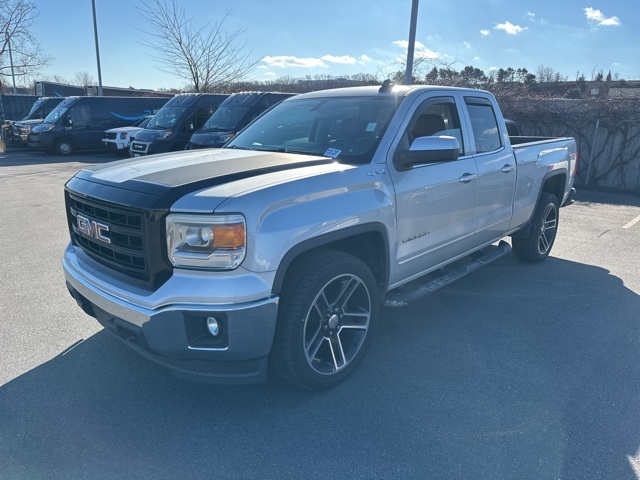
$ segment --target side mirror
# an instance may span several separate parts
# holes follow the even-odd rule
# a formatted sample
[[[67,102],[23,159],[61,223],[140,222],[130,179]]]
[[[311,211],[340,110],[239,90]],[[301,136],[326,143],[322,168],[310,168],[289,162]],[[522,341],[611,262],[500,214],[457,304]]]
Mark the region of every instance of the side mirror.
[[[73,121],[70,117],[66,117],[63,122],[64,126],[71,126],[73,125]]]
[[[448,136],[431,136],[429,137],[419,137],[414,139],[408,150],[401,152],[397,157],[396,162],[396,167],[400,170],[407,170],[415,165],[453,161],[458,159],[460,152],[460,145],[456,137]]]

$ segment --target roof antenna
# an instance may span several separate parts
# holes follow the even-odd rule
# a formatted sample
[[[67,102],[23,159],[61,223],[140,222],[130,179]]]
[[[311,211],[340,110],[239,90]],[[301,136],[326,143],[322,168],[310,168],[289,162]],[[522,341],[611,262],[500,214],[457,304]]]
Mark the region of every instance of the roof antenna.
[[[392,80],[388,79],[385,79],[383,83],[379,90],[379,93],[383,93],[390,92],[395,85],[395,84]]]

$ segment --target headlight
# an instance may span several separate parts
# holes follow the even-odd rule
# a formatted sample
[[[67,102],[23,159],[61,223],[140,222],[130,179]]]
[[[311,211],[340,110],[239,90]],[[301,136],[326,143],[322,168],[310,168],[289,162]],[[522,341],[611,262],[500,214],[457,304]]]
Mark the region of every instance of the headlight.
[[[126,139],[128,135],[126,132],[121,132],[120,134],[120,138],[122,139]]]
[[[156,138],[159,139],[165,139],[171,135],[172,133],[172,131],[170,130],[168,131],[159,133]]]
[[[243,215],[205,215],[171,214],[166,219],[167,243],[169,260],[174,266],[181,267],[204,269],[227,270],[238,268],[245,256],[246,240],[246,224]]]

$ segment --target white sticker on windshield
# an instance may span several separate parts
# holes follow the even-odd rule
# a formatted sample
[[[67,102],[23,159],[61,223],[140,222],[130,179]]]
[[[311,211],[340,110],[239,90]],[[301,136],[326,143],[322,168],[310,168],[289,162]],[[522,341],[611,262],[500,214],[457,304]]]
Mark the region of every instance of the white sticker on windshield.
[[[368,124],[366,128],[366,132],[371,132],[375,131],[377,124],[378,123],[372,122]]]
[[[333,148],[329,148],[323,155],[334,159],[336,158],[341,154],[341,150]]]

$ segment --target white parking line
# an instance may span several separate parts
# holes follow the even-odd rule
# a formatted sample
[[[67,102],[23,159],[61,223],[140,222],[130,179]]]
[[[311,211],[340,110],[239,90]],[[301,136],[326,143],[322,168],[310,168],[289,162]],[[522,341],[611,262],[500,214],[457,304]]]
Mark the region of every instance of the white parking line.
[[[638,216],[628,223],[621,228],[626,229],[628,229],[635,225],[636,223],[640,222],[640,215],[638,215]]]

